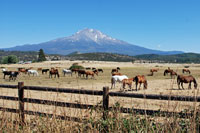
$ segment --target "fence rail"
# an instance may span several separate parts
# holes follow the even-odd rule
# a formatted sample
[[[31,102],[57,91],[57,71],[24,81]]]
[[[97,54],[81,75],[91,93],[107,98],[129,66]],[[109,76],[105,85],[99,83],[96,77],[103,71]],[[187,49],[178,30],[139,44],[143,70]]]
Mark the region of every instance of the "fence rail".
[[[16,101],[19,101],[19,109],[13,109],[0,107],[0,110],[3,110],[8,112],[19,113],[20,118],[23,123],[25,118],[24,114],[46,116],[52,117],[54,116],[57,118],[68,120],[73,120],[79,122],[82,120],[79,118],[71,117],[67,116],[63,116],[52,114],[37,112],[24,110],[24,103],[30,103],[41,104],[57,106],[75,108],[85,109],[92,108],[96,107],[97,105],[80,104],[74,103],[60,102],[56,101],[46,100],[27,98],[24,98],[24,90],[42,91],[53,92],[66,93],[81,94],[92,95],[103,96],[102,98],[103,104],[98,106],[98,107],[103,108],[103,119],[107,119],[108,114],[110,110],[114,110],[117,109],[113,107],[109,107],[109,96],[118,97],[142,98],[148,99],[161,100],[170,100],[181,101],[194,102],[192,101],[200,102],[200,97],[186,96],[173,96],[167,95],[139,94],[129,93],[113,92],[109,92],[109,88],[104,86],[103,91],[91,90],[83,90],[64,88],[43,87],[31,86],[24,86],[24,82],[19,82],[18,85],[0,85],[1,88],[7,88],[18,89],[18,97],[4,96],[0,96],[0,99]],[[148,115],[152,115],[167,116],[174,116],[174,115],[178,116],[182,118],[188,117],[193,115],[193,113],[176,112],[172,112],[156,110],[149,110],[130,108],[126,108],[120,107],[119,110],[122,113],[134,113],[144,115],[144,114]]]

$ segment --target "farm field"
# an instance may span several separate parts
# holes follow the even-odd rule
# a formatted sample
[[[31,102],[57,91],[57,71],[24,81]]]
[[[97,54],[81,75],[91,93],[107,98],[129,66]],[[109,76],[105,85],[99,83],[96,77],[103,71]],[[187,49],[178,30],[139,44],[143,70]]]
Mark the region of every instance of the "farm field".
[[[148,89],[144,90],[142,85],[140,91],[135,91],[135,84],[134,82],[132,87],[134,90],[130,91],[126,85],[126,89],[123,93],[153,94],[169,95],[200,96],[199,89],[195,90],[192,83],[192,90],[187,90],[188,84],[184,84],[185,90],[179,90],[176,83],[176,79],[171,79],[170,75],[166,76],[163,76],[163,71],[169,67],[175,71],[179,74],[182,74],[182,69],[186,66],[190,66],[191,73],[196,79],[198,84],[200,81],[200,65],[196,64],[133,64],[129,62],[120,62],[86,61],[52,61],[50,62],[26,64],[0,65],[10,70],[17,70],[17,68],[22,67],[28,68],[33,67],[32,69],[57,67],[60,74],[60,78],[49,78],[49,74],[42,75],[41,71],[38,71],[40,76],[29,76],[25,74],[20,74],[16,81],[9,81],[7,76],[5,80],[2,75],[4,74],[0,73],[0,84],[8,84],[15,85],[19,82],[24,82],[24,86],[43,86],[48,87],[67,88],[78,89],[97,90],[101,90],[105,86],[111,87],[111,69],[118,67],[122,68],[119,72],[126,75],[130,78],[139,75],[145,75],[148,81]],[[200,104],[191,102],[186,102],[168,101],[140,99],[134,98],[130,98],[110,97],[110,106],[114,105],[117,101],[122,107],[131,107],[143,109],[161,110],[168,111],[181,111],[185,109],[190,109],[195,108]],[[25,97],[41,99],[48,100],[53,100],[65,102],[76,103],[91,104],[95,105],[101,102],[102,98],[101,96],[93,96],[73,94],[54,93],[48,92],[25,91]],[[101,68],[105,71],[102,74],[101,71],[97,77],[95,74],[95,79],[88,78],[88,79],[78,77],[77,74],[69,75],[64,76],[62,73],[62,69],[70,67],[73,63],[77,63],[85,67],[90,67]],[[85,113],[85,110],[65,108],[61,108],[52,106],[48,106],[33,104],[26,104],[25,108],[33,111],[38,110],[43,112],[52,113],[56,111],[56,114],[70,114],[70,116],[88,116],[88,113]],[[18,108],[18,103],[12,101],[0,100],[0,107]],[[0,94],[10,96],[17,96],[17,90],[10,89],[0,88]],[[152,76],[147,76],[150,72],[148,71],[152,68],[159,68],[159,71]],[[117,83],[115,88],[109,91],[118,92],[122,92],[121,88],[121,84]]]

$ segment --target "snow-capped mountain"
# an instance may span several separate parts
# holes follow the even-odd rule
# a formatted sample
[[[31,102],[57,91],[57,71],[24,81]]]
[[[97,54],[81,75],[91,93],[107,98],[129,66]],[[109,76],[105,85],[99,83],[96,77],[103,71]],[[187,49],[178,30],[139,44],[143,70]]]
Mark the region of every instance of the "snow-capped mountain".
[[[38,51],[39,49],[43,49],[45,53],[52,54],[61,54],[66,55],[73,52],[77,51],[82,53],[95,52],[103,52],[116,53],[130,55],[151,54],[160,54],[164,55],[171,54],[177,54],[182,53],[184,52],[176,51],[167,51],[167,52],[149,49],[130,44],[124,41],[119,40],[106,35],[99,31],[94,29],[87,29],[89,28],[79,31],[72,36],[60,38],[46,42],[38,44],[26,45],[18,46],[4,49],[4,50],[21,51]]]

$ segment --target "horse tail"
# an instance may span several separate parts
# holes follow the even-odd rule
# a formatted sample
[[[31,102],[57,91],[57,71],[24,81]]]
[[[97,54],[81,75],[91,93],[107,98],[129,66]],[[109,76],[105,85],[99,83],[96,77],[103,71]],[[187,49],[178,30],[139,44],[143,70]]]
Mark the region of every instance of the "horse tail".
[[[164,77],[166,75],[166,71],[164,71]]]

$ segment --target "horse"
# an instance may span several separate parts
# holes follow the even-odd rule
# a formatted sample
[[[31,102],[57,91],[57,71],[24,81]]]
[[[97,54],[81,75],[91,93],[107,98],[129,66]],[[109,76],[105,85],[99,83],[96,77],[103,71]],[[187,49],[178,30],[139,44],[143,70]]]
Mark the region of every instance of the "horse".
[[[171,69],[166,69],[164,72],[164,76],[167,76],[165,75],[174,71]]]
[[[179,89],[180,89],[180,85],[181,83],[182,89],[184,89],[183,84],[184,83],[189,83],[188,89],[191,89],[191,84],[193,81],[194,85],[194,87],[196,90],[198,85],[195,78],[191,75],[186,76],[182,75],[178,75],[177,78],[177,84]]]
[[[113,84],[115,89],[115,86],[116,82],[117,82],[121,83],[124,79],[128,79],[129,78],[125,75],[114,75],[116,76],[112,76],[111,81],[111,89],[113,88]]]
[[[14,80],[14,82],[19,74],[19,71],[12,71],[10,74],[9,78],[9,82],[10,80]]]
[[[12,71],[3,71],[3,75],[4,74],[3,78],[4,80],[6,75],[10,75]]]
[[[91,78],[94,78],[94,74],[96,74],[98,77],[98,71],[96,70],[92,71],[85,71],[86,77],[88,80],[88,76],[91,75]]]
[[[79,69],[73,68],[72,70],[71,68],[72,74],[74,71],[75,75],[77,71],[78,73]]]
[[[122,74],[118,72],[114,72],[113,74],[112,72],[112,76],[118,75],[121,76]]]
[[[133,79],[134,78],[130,78],[128,79],[123,79],[122,81],[123,85],[123,89],[125,89],[125,86],[128,85],[131,90]]]
[[[191,73],[189,69],[182,69],[182,73],[186,73],[185,72],[190,74]]]
[[[116,72],[117,72],[121,69],[118,67],[116,69],[112,69],[111,72],[111,73]]]
[[[97,72],[102,72],[103,74],[103,69],[99,68],[101,69],[96,69],[99,71]]]
[[[33,77],[34,75],[39,76],[38,72],[35,70],[28,70],[28,74],[30,77],[30,74],[33,74]]]
[[[156,72],[158,72],[159,69],[157,68],[158,69],[152,68],[154,69],[150,69],[150,71],[151,73]]]
[[[141,85],[143,82],[144,88],[145,89],[147,89],[147,81],[144,75],[138,75],[134,77],[133,80],[134,81],[136,82],[136,92],[137,90],[138,82],[140,84],[139,89],[140,90]]]
[[[27,74],[27,72],[29,69],[22,68],[18,68],[18,71],[23,73]]]
[[[87,71],[83,70],[78,70],[78,77],[81,77],[82,74],[84,78],[86,73],[85,72]]]
[[[39,71],[40,71],[43,69],[41,68],[36,69]]]
[[[42,69],[42,74],[46,73],[46,75],[49,70],[50,69],[48,69]]]
[[[54,78],[56,78],[56,76],[59,78],[59,74],[58,69],[51,69],[49,72],[49,78],[52,78],[52,75],[55,75]]]
[[[72,71],[67,69],[63,69],[63,73],[65,77],[65,74],[71,74],[72,77]]]
[[[87,70],[88,70],[92,69],[89,67],[84,68]]]
[[[178,74],[176,72],[172,71],[171,73],[170,71],[171,80],[173,76],[177,76]]]

